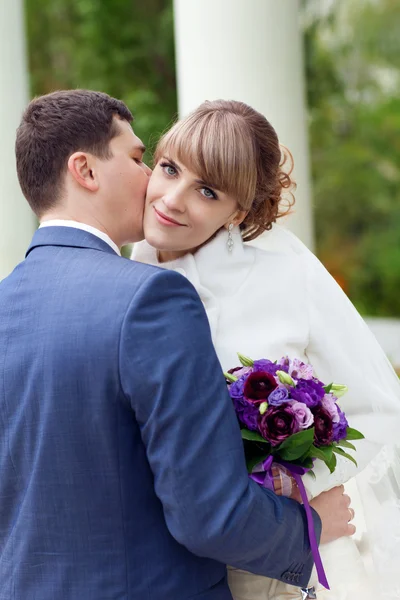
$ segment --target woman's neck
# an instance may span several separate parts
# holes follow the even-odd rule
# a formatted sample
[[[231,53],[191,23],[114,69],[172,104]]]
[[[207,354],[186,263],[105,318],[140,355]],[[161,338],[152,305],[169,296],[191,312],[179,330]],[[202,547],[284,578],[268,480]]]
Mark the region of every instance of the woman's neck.
[[[157,259],[160,264],[168,262],[171,262],[180,258],[181,258],[186,255],[193,252],[192,250],[184,250],[178,251],[170,250],[172,251],[162,250],[157,250]]]

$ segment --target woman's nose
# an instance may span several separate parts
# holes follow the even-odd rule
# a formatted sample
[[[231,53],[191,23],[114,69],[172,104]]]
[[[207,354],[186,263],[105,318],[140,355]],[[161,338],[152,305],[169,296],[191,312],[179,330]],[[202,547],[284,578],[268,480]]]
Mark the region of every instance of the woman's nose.
[[[175,188],[175,189],[171,190],[163,196],[163,201],[165,205],[169,210],[174,211],[185,212],[185,195],[179,189]]]

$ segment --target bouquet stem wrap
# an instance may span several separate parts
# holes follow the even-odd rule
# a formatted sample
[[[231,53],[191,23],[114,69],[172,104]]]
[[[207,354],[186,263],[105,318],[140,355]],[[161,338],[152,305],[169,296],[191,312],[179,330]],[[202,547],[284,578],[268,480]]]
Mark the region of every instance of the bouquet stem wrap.
[[[319,551],[312,514],[306,491],[301,476],[305,474],[309,469],[289,463],[277,457],[270,455],[263,462],[256,465],[249,477],[260,485],[270,490],[274,491],[272,468],[273,462],[284,466],[291,474],[297,483],[305,510],[306,514],[310,544],[319,581],[326,589],[330,589],[324,569]]]

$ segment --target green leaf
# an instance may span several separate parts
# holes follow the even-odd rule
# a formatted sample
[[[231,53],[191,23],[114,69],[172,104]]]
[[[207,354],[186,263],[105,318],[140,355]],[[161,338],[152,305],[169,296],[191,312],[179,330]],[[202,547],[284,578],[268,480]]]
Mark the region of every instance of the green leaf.
[[[326,463],[328,463],[332,458],[333,448],[330,446],[324,446],[318,447],[313,444],[309,450],[309,453],[308,453],[310,457],[315,458],[322,460]]]
[[[330,384],[324,387],[324,390],[326,394],[329,394],[332,388],[332,383],[330,383]]]
[[[308,448],[306,452],[298,459],[299,462],[306,461],[310,460],[310,456],[309,452],[310,448]]]
[[[258,464],[262,462],[267,458],[268,454],[262,454],[264,455],[259,455],[251,458],[246,461],[246,464],[248,473],[252,473],[253,468]]]
[[[349,440],[353,440],[364,439],[365,436],[362,433],[355,429],[348,427],[347,426],[346,435],[346,441]]]
[[[292,460],[291,463],[303,467],[307,469],[312,469],[312,468],[314,464],[312,458],[308,457],[303,457],[297,460]]]
[[[335,455],[332,451],[332,457],[326,464],[331,474],[332,473],[333,473],[335,469],[337,464],[337,460]]]
[[[231,374],[226,372],[224,372],[224,375],[226,379],[232,383],[238,380],[238,378]]]
[[[291,461],[298,459],[307,453],[314,440],[314,427],[294,434],[288,438],[276,449],[276,453],[284,460]]]
[[[275,454],[284,460],[290,462],[292,462],[300,458],[304,453],[304,448],[306,447],[303,443],[300,447],[290,448],[284,448],[282,451],[279,447],[274,453]]]
[[[352,462],[357,466],[358,466],[356,461],[351,455],[347,453],[339,447],[333,447],[333,452],[342,456],[346,458]]]
[[[314,438],[314,426],[312,428],[300,431],[292,435],[285,440],[280,444],[279,449],[290,448],[296,446],[301,443],[308,441],[312,445]]]
[[[241,429],[241,435],[242,439],[266,444],[270,443],[262,437],[259,433],[245,429]]]
[[[251,367],[254,365],[254,361],[248,357],[245,356],[239,353],[237,353],[239,359],[241,363],[244,367]]]
[[[356,451],[356,447],[351,443],[345,440],[340,440],[336,445],[336,446],[340,446],[348,448],[353,450]]]
[[[319,447],[314,445],[309,449],[309,456],[323,461],[326,465],[332,474],[335,468],[337,463],[336,458],[333,453],[334,449],[332,446],[323,446]]]

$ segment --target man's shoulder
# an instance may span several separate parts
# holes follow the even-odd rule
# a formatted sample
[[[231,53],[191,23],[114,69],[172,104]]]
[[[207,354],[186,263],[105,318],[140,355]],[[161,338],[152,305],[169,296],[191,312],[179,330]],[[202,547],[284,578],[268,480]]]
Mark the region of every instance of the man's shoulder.
[[[108,255],[108,257],[103,263],[100,276],[103,282],[106,281],[107,287],[112,296],[119,295],[133,300],[137,294],[147,296],[154,300],[170,301],[172,297],[175,297],[177,303],[180,304],[180,297],[184,295],[196,300],[198,299],[198,295],[191,283],[182,275],[172,270],[168,270],[155,266],[146,264],[122,257]]]
[[[113,281],[115,285],[121,286],[130,285],[134,282],[141,283],[149,279],[162,270],[160,268],[130,260],[130,259],[113,254],[100,253],[96,255],[100,267],[96,270],[92,270],[93,275],[97,274],[99,278],[107,277],[108,281]]]

